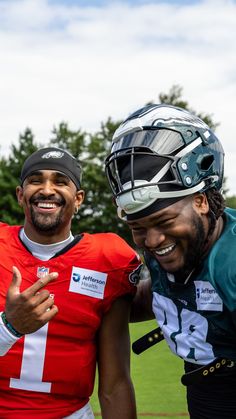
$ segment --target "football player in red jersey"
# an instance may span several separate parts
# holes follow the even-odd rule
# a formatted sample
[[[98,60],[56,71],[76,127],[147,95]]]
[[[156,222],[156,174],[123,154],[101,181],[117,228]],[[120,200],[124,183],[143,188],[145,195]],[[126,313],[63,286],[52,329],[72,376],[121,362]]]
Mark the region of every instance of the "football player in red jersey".
[[[98,366],[98,391],[103,419],[136,419],[135,397],[129,369],[130,350],[128,324],[131,300],[136,290],[135,284],[141,265],[139,257],[120,237],[112,233],[93,234],[83,233],[74,237],[71,231],[71,219],[83,202],[84,192],[81,188],[81,169],[76,159],[65,150],[51,147],[37,150],[25,161],[21,173],[21,184],[16,190],[18,201],[25,213],[24,227],[0,223],[1,260],[0,267],[0,415],[1,419],[24,419],[31,418],[57,419],[66,418],[89,419],[94,417],[88,400],[93,392],[96,362]]]

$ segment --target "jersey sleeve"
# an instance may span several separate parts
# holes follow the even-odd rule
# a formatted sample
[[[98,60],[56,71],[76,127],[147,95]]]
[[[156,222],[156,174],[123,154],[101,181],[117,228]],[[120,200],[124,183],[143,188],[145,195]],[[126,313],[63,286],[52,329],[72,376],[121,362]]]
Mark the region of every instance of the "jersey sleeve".
[[[235,252],[235,234],[233,238],[230,234],[224,234],[216,244],[213,249],[208,259],[208,268],[210,281],[216,290],[225,305],[230,312],[236,311],[236,301],[235,297],[236,293],[236,275]]]
[[[103,245],[104,259],[106,260],[108,277],[105,292],[106,310],[108,310],[113,301],[118,298],[124,296],[132,298],[136,292],[136,286],[139,280],[140,272],[142,267],[142,263],[140,257],[137,252],[133,249],[121,238],[117,235],[112,233],[106,233],[106,242],[104,247]]]

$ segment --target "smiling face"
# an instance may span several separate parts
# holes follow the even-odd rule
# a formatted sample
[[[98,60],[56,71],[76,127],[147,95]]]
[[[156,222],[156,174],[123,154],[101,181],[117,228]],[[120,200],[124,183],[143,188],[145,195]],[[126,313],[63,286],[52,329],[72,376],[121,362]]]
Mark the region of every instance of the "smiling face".
[[[209,227],[208,219],[207,215],[209,211],[208,203],[205,194],[197,194],[185,198],[178,202],[148,216],[132,221],[127,221],[131,230],[135,244],[139,247],[146,250],[151,253],[165,271],[175,274],[185,279],[188,275],[198,263],[200,258],[206,250],[205,245]]]
[[[78,191],[75,185],[68,176],[60,172],[47,170],[34,172],[25,179],[22,187],[18,186],[16,192],[19,204],[23,207],[25,215],[25,231],[28,237],[32,240],[43,243],[45,242],[50,243],[61,241],[67,238],[69,234],[71,225],[71,221],[76,208],[79,208],[83,201],[84,197],[84,193],[82,190]]]

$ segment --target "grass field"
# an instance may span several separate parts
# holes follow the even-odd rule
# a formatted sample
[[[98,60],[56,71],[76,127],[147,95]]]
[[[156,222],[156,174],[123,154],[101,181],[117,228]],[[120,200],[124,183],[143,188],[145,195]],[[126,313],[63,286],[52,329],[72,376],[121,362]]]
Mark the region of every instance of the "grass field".
[[[139,355],[132,354],[131,361],[131,372],[135,388],[138,416],[138,418],[149,418],[153,417],[179,419],[183,417],[188,417],[186,404],[185,389],[180,380],[183,370],[183,362],[171,353],[165,341],[163,341]],[[151,321],[133,324],[130,325],[131,342],[132,342],[146,333],[157,327],[155,320]],[[100,411],[95,388],[94,394],[91,400],[91,404],[97,417],[101,417],[99,413]]]

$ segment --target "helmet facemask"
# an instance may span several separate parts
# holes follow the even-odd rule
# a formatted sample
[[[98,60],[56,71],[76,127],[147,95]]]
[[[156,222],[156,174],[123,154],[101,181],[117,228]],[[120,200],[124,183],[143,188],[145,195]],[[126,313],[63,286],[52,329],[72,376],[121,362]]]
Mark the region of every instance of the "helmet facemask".
[[[139,218],[153,212],[153,204],[159,202],[162,208],[188,195],[204,191],[212,187],[220,189],[223,178],[223,149],[218,140],[206,124],[194,116],[190,117],[197,123],[186,124],[186,120],[181,124],[179,120],[174,123],[172,118],[170,128],[164,120],[152,122],[152,126],[141,126],[140,120],[147,118],[148,111],[138,119],[136,113],[135,118],[131,118],[124,122],[114,135],[111,153],[106,160],[106,173],[118,207],[118,215],[123,211],[130,219]],[[171,108],[171,113],[176,112],[169,106],[157,105],[150,112],[152,117],[158,113],[160,107],[163,114],[163,108],[167,109],[166,114]],[[184,116],[187,111],[183,111]]]

